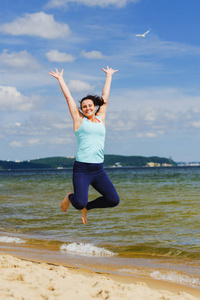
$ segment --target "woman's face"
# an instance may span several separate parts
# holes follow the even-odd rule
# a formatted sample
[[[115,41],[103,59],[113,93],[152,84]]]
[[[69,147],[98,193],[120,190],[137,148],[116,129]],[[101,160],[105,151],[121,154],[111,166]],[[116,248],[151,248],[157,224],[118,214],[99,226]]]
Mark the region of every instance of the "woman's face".
[[[83,101],[81,105],[81,108],[84,115],[88,118],[90,118],[94,116],[95,115],[95,111],[96,107],[91,99],[87,99]]]

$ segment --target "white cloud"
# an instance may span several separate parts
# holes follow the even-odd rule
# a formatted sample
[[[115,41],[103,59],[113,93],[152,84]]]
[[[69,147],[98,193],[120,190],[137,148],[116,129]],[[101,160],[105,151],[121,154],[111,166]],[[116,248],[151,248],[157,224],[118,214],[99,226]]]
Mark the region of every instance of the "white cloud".
[[[195,128],[200,128],[200,119],[199,121],[195,121],[190,124]]]
[[[106,120],[106,124],[107,128],[108,128],[113,131],[117,132],[124,131],[128,131],[133,129],[136,125],[135,121],[132,119],[132,115],[131,117],[128,111],[126,114],[126,117],[124,117],[124,115],[109,113]],[[116,117],[113,116],[115,115]],[[128,119],[127,117],[128,115]]]
[[[159,41],[159,42],[157,45],[157,51],[162,52],[170,56],[176,55],[180,56],[181,55],[192,55],[190,54],[196,55],[200,55],[200,47],[192,45],[179,43],[178,42],[164,41]]]
[[[50,141],[49,139],[47,143],[51,145],[57,145],[68,144],[73,142],[73,139],[65,137],[56,137],[52,138]]]
[[[71,128],[71,124],[69,124],[65,121],[66,122],[62,122],[56,121],[58,122],[52,123],[52,127],[58,130],[61,130]]]
[[[35,109],[41,101],[40,97],[38,96],[31,96],[27,97],[23,95],[18,91],[17,91],[16,87],[8,86],[0,86],[0,109],[3,111],[29,111]]]
[[[97,0],[51,0],[47,3],[46,7],[49,8],[60,8],[65,7],[70,3],[75,3],[91,7],[97,6],[103,8],[107,7],[111,5],[112,5],[118,8],[124,7],[129,3],[131,2],[136,3],[140,1],[141,0],[99,0],[101,1]]]
[[[141,138],[145,137],[150,138],[156,138],[159,134],[160,133],[151,132],[147,132],[145,133],[138,133],[136,136],[136,137]]]
[[[41,143],[40,139],[36,138],[37,139],[30,139],[26,141],[22,142],[23,141],[14,141],[10,143],[10,146],[14,148],[28,146],[35,146],[42,145],[42,141]]]
[[[116,89],[112,91],[112,98],[114,98],[109,100],[115,103],[115,109],[119,111],[123,110],[127,108],[131,111],[145,110],[147,114],[152,114],[159,111],[164,111],[168,113],[168,118],[174,118],[174,114],[178,111],[179,112],[195,110],[199,111],[200,103],[200,95],[192,93],[188,90],[170,87],[151,87],[145,86],[145,88],[137,89],[124,90],[120,89]],[[123,96],[124,101],[122,101],[122,94]],[[151,117],[154,118],[153,114]]]
[[[172,133],[185,132],[197,130],[200,128],[199,114],[200,110],[200,98],[197,93],[192,95],[190,91],[172,88],[147,88],[139,90],[125,91],[123,95],[123,102],[121,97],[122,93],[119,89],[115,91],[115,96],[112,91],[112,94],[109,101],[110,103],[106,121],[107,128],[111,135],[118,134],[117,139],[126,136],[126,131],[133,136],[140,138],[156,138],[162,135]]]
[[[15,147],[22,147],[23,146],[21,142],[14,141],[10,143],[10,146],[14,148]]]
[[[15,113],[16,117],[16,121],[12,121],[13,117],[11,114],[11,117],[6,119],[3,123],[4,123],[1,127],[7,135],[30,136],[43,136],[51,134],[60,135],[66,135],[66,131],[69,134],[73,133],[73,127],[71,118],[63,117],[62,113],[60,112],[45,113],[41,111],[39,115],[37,111],[35,112],[31,112],[30,114],[26,114],[20,115],[22,120],[19,123],[19,115]]]
[[[144,114],[144,120],[148,122],[152,122],[156,120],[158,115],[158,110],[157,112],[156,108],[152,107],[150,109],[149,107],[146,111],[145,108],[143,112]]]
[[[151,33],[151,37],[150,35],[148,39],[143,40],[139,39],[134,36],[132,41],[134,47],[132,47],[131,55],[136,56],[143,56],[145,55],[150,56],[155,56],[157,60],[159,58],[174,57],[179,56],[177,57],[188,55],[195,55],[199,56],[200,54],[200,47],[198,46],[182,43],[171,41],[164,41],[160,39],[159,38],[156,34]]]
[[[56,62],[71,62],[75,61],[76,57],[70,54],[65,53],[61,52],[60,52],[57,50],[50,50],[50,51],[46,53],[46,57],[47,57],[49,61]]]
[[[72,142],[72,140],[68,138],[50,137],[48,138],[42,139],[38,138],[30,139],[23,141],[12,141],[10,144],[11,147],[15,148],[26,147],[26,146],[31,147],[43,145],[54,145],[52,146],[59,145],[64,145]]]
[[[23,68],[27,67],[33,69],[39,69],[40,67],[40,66],[37,60],[30,54],[25,50],[23,51],[18,52],[14,52],[8,53],[9,52],[5,49],[4,49],[2,54],[0,54],[0,62],[4,65],[9,67],[18,68]]]
[[[93,51],[89,52],[83,51],[81,52],[81,56],[86,58],[89,59],[102,59],[104,58],[103,54],[99,51]]]
[[[17,122],[16,121],[14,125],[17,127],[20,127],[22,124],[23,123]]]
[[[70,80],[68,84],[69,89],[73,92],[88,92],[92,90],[93,90],[94,87],[92,86],[88,83],[78,80]]]
[[[64,23],[56,22],[53,15],[49,15],[43,12],[37,12],[39,13],[34,13],[32,14],[26,13],[24,17],[19,18],[10,23],[7,23],[1,26],[0,27],[0,31],[9,34],[16,36],[24,35],[35,36],[44,38],[49,39],[63,38],[69,36],[70,32],[69,26],[68,25]]]

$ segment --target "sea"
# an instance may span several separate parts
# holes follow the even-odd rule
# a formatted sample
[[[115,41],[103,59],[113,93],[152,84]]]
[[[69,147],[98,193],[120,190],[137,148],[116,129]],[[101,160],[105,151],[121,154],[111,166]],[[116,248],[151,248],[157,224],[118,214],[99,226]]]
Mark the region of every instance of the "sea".
[[[17,256],[34,260],[41,260],[66,265],[140,278],[152,278],[180,284],[200,289],[200,167],[157,167],[149,168],[118,167],[105,169],[114,184],[120,196],[120,205],[114,208],[95,209],[88,212],[88,225],[83,225],[81,219],[81,212],[70,206],[66,214],[60,210],[60,204],[67,192],[73,190],[72,181],[72,169],[14,170],[0,171],[0,252],[17,255]],[[89,191],[89,201],[98,197],[98,193],[91,187]]]

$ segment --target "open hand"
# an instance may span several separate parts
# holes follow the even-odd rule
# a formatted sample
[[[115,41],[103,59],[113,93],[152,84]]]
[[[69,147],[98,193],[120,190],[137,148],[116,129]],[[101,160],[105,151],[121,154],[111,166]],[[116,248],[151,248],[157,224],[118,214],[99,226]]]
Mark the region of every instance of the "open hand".
[[[55,68],[56,72],[50,71],[49,74],[57,79],[59,79],[63,77],[63,73],[64,69],[60,70],[62,71],[60,72],[59,73],[57,68]]]
[[[107,65],[107,69],[102,68],[102,69],[107,75],[111,75],[111,76],[116,72],[119,70],[115,70],[111,68],[110,69]]]

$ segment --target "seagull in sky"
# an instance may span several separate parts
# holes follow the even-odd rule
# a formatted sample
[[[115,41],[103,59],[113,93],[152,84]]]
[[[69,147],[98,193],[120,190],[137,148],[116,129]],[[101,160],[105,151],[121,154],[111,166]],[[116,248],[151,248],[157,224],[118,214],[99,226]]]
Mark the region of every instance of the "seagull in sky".
[[[136,34],[135,36],[141,37],[145,37],[147,33],[148,33],[152,30],[151,29],[147,31],[143,34]]]

